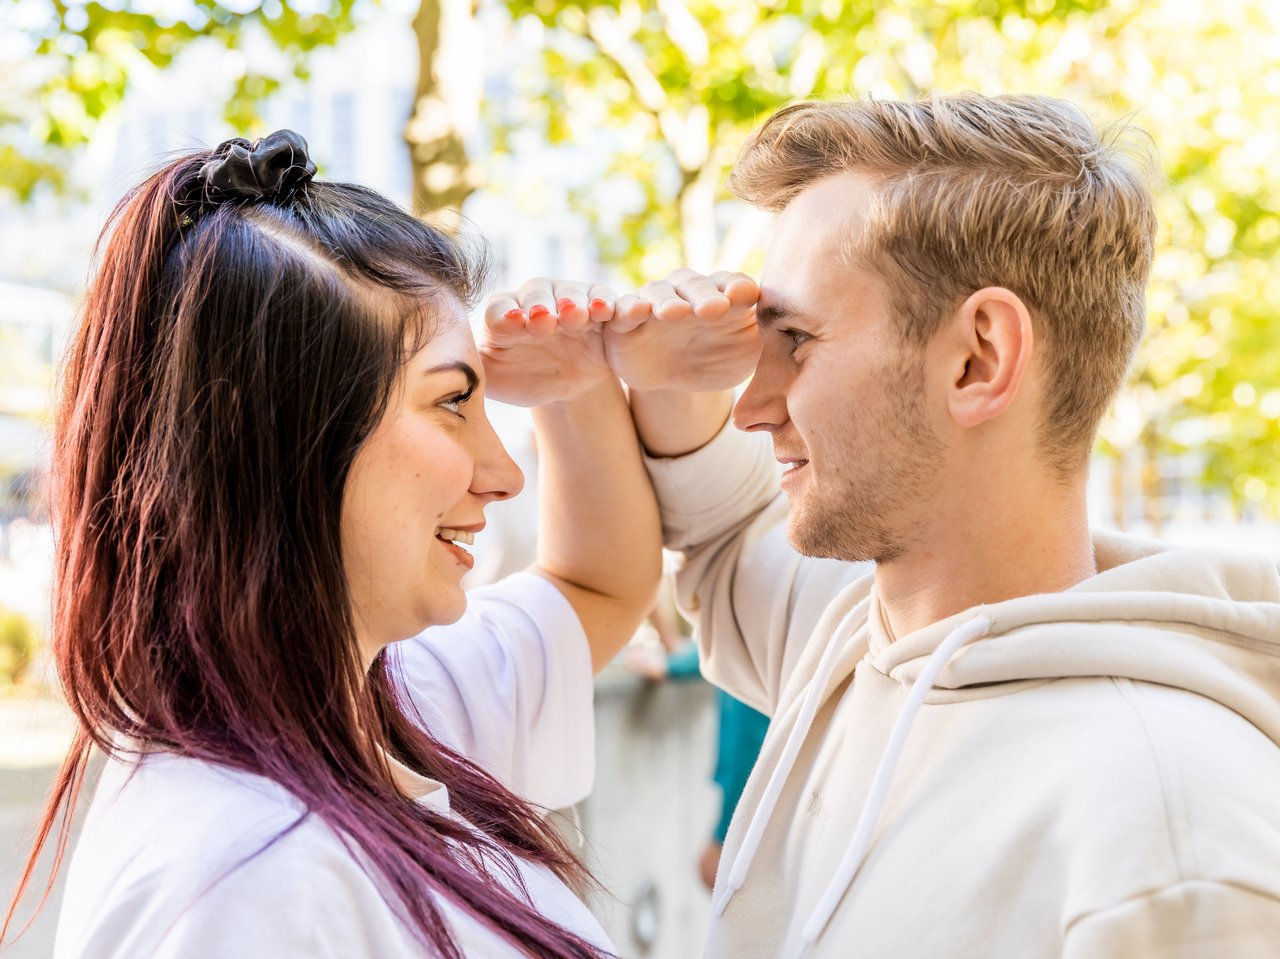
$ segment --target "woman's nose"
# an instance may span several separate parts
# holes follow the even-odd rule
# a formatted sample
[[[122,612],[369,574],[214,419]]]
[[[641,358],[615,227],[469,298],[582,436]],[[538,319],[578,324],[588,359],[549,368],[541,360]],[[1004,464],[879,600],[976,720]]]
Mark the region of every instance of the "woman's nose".
[[[476,467],[472,488],[474,493],[498,500],[508,499],[518,494],[524,487],[524,474],[505,447],[498,435],[486,418],[481,430],[476,456]]]

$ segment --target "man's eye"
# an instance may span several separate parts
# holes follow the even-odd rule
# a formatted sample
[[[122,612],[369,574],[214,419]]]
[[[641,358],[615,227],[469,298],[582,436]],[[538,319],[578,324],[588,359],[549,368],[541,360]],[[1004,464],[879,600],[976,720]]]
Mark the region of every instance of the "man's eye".
[[[461,409],[472,397],[473,391],[469,390],[440,403],[439,406],[447,411],[459,416],[462,415]]]
[[[793,348],[798,347],[811,338],[811,335],[802,331],[794,329],[783,329],[781,334],[791,340]]]

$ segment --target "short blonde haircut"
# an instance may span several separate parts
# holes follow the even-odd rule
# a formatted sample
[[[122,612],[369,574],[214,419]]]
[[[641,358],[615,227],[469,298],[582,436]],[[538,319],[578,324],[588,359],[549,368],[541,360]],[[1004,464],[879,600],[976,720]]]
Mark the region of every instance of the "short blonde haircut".
[[[1145,325],[1145,289],[1153,256],[1155,216],[1147,180],[1153,167],[1150,151],[1128,125],[1116,125],[1100,135],[1080,108],[1061,100],[1038,96],[984,96],[966,93],[932,96],[914,101],[801,102],[779,111],[745,144],[729,183],[737,196],[765,209],[780,210],[809,185],[832,174],[857,170],[879,182],[864,234],[851,247],[853,262],[877,271],[888,281],[903,340],[922,347],[945,317],[977,289],[1005,286],[1023,299],[1032,314],[1047,378],[1041,445],[1051,466],[1065,474],[1077,472],[1087,461],[1102,416],[1122,384]]]

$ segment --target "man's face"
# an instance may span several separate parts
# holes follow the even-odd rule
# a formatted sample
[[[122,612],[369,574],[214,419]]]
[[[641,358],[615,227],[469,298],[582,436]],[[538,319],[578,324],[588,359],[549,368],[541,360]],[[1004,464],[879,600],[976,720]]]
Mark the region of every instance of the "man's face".
[[[916,544],[927,521],[946,453],[929,409],[923,353],[899,340],[891,310],[889,289],[880,275],[848,265],[841,252],[860,237],[873,186],[859,174],[839,174],[814,183],[781,212],[765,263],[758,314],[763,347],[756,373],[733,413],[738,428],[770,431],[778,459],[790,466],[781,483],[791,502],[788,534],[793,546],[803,554],[849,560],[892,561]]]

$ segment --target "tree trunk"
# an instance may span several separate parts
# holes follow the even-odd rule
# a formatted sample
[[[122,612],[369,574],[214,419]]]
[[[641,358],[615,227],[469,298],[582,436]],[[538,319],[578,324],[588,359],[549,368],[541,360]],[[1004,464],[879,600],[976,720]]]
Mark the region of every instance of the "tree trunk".
[[[466,153],[466,137],[478,125],[480,92],[483,78],[482,48],[476,36],[475,0],[423,0],[413,22],[420,53],[419,74],[412,115],[403,133],[410,148],[413,177],[413,209],[417,215],[431,218],[436,224],[450,230],[457,228],[463,203],[479,184],[479,176]]]

